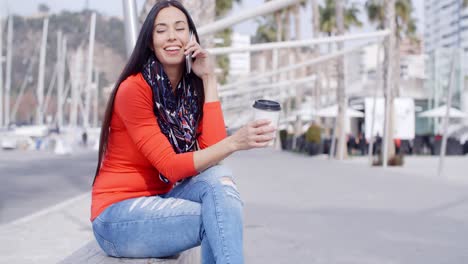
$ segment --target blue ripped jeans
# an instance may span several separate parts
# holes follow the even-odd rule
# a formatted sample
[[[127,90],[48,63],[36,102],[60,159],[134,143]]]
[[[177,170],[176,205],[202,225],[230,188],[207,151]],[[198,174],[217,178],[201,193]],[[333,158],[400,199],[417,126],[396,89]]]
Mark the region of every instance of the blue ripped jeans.
[[[111,205],[92,222],[94,234],[99,245],[109,256],[136,258],[165,257],[175,255],[187,249],[201,245],[202,264],[217,263],[228,264],[237,264],[244,263],[243,254],[243,234],[242,203],[231,173],[226,167],[219,165],[210,168],[196,176],[185,180],[172,189],[169,193],[158,196],[143,197],[125,200]]]

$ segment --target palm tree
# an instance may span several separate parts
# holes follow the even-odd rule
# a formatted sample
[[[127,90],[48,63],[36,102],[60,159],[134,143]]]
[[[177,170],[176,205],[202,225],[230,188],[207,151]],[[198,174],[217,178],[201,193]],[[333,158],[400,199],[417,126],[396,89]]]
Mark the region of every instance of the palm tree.
[[[334,35],[337,31],[336,16],[335,0],[326,0],[324,6],[319,5],[319,26],[320,32],[323,32],[330,36]],[[356,26],[361,27],[362,25],[358,18],[359,8],[354,4],[350,4],[352,5],[345,6],[343,12],[344,27],[346,32],[352,26]],[[327,90],[330,91],[330,80],[328,66],[327,67],[326,76]],[[332,44],[330,43],[328,48],[330,53],[332,48]]]
[[[345,149],[346,145],[345,138],[345,113],[347,106],[345,95],[344,70],[344,61],[343,57],[338,58],[337,71],[337,89],[336,94],[338,106],[338,110],[336,122],[336,129],[338,133],[338,159],[341,160],[344,158]],[[343,35],[344,33],[343,0],[336,0],[335,5],[335,13],[336,19],[337,35]],[[343,49],[343,44],[341,41],[338,45],[340,50]]]
[[[217,18],[224,15],[230,10],[231,10],[234,2],[240,3],[242,0],[215,0],[215,14]],[[229,57],[226,55],[216,56],[217,65],[224,71],[220,79],[220,83],[226,83],[227,79],[226,79],[229,72]],[[231,41],[232,29],[228,28],[218,33],[217,32],[216,37],[224,40],[223,46],[231,46]]]
[[[325,6],[319,6],[320,20],[320,31],[325,33],[329,36],[334,35],[337,31],[336,15],[335,0],[325,0]],[[359,9],[354,2],[350,5],[346,5],[344,2],[343,7],[343,19],[345,32],[347,30],[352,26],[356,26],[361,27],[363,23],[358,19]]]
[[[395,0],[395,19],[394,17],[396,28],[395,36],[396,38],[396,48],[399,49],[399,44],[402,39],[407,38],[413,41],[418,41],[416,35],[416,20],[412,16],[413,11],[414,9],[411,0]],[[385,29],[385,8],[383,2],[380,0],[367,0],[366,6],[368,17],[370,21],[376,23],[378,29]],[[396,62],[394,72],[395,70],[395,87],[398,87],[399,82],[400,60],[399,52],[395,52],[395,58]],[[395,92],[398,94],[399,93],[398,88]]]
[[[294,17],[295,39],[298,40],[302,39],[301,34],[301,17],[300,8],[306,6],[304,1],[301,6],[300,2],[293,7],[292,13]],[[303,92],[304,94],[303,87],[299,86],[295,88],[296,92],[295,99],[295,106],[296,110],[301,109],[303,98]],[[297,116],[295,126],[295,135],[293,143],[296,147],[297,141],[302,131],[302,124],[301,119]],[[295,70],[295,75],[292,77],[296,79],[305,77],[305,68]],[[300,62],[302,58],[304,58],[301,54],[301,49],[297,48],[294,52],[295,55],[294,58],[296,64]]]
[[[260,43],[277,42],[281,41],[285,38],[283,28],[283,12],[282,10],[276,11],[273,15],[265,16],[256,20],[257,24],[257,30],[255,35],[252,40],[253,43]],[[278,50],[272,50],[271,53],[272,63],[271,65],[274,71],[278,66]],[[263,53],[266,58],[267,52],[265,50]],[[278,77],[274,76],[274,81],[276,81]],[[265,1],[271,1],[267,0]]]
[[[396,34],[397,40],[400,40],[406,37],[415,38],[416,28],[416,20],[412,16],[414,9],[411,0],[395,0],[395,12]],[[365,6],[369,20],[372,22],[377,24],[377,29],[385,29],[385,12],[386,12],[383,0],[367,0]],[[468,4],[468,0],[463,0],[464,4]]]
[[[317,0],[311,0],[312,18],[312,24],[313,36],[317,38],[320,32],[320,16],[319,7],[317,3]]]
[[[312,21],[312,31],[314,38],[318,37],[320,33],[320,17],[319,6],[317,2],[317,0],[311,0]],[[319,71],[322,68],[317,67],[316,74],[317,77],[315,83],[314,88],[315,86],[315,107],[320,108],[321,104],[321,100],[322,80],[321,75]],[[313,49],[313,54],[319,54],[319,45],[315,45]]]
[[[389,96],[389,127],[389,133],[386,137],[387,142],[394,142],[393,141],[394,113],[393,112],[394,104],[393,106],[394,97],[399,95],[400,67],[399,43],[404,38],[408,38],[413,41],[418,41],[416,37],[416,20],[412,17],[413,9],[412,0],[393,0],[394,6],[386,7],[388,0],[367,0],[365,5],[368,17],[370,21],[376,23],[378,29],[384,29],[390,22],[386,20],[385,14],[388,14],[390,7],[394,8],[394,19],[395,29],[393,35],[395,42],[395,46],[386,49],[384,60],[384,64],[386,65],[389,57],[394,59],[394,63],[392,63],[392,80],[391,84],[385,81],[385,76],[389,73],[384,73],[384,92],[386,89],[387,85],[390,85],[390,94],[385,96]],[[393,143],[389,145],[387,154],[391,159],[395,154],[395,147]],[[466,4],[468,0],[463,0]]]
[[[305,6],[306,3],[303,1],[289,7],[285,11],[285,20],[284,24],[285,28],[284,32],[285,34],[285,40],[288,41],[292,40],[291,21],[294,21],[294,38],[297,40],[301,39],[301,25],[300,8]],[[301,107],[303,97],[301,88],[297,86],[296,90],[296,94],[294,98],[288,98],[286,105],[286,115],[292,110],[294,110],[293,107],[297,110]],[[290,65],[299,63],[301,57],[300,54],[300,48],[293,50],[287,50],[287,63]],[[295,133],[293,141],[293,150],[296,146],[297,139],[300,135],[302,125],[301,124],[301,120],[297,117],[295,125]],[[296,79],[302,77],[302,73],[304,69],[300,69],[293,72],[289,72],[287,80]]]
[[[257,36],[262,33],[264,37],[268,36],[268,41],[265,38],[265,42],[280,42],[284,39],[283,24],[283,10],[279,10],[273,14],[274,20],[272,20],[268,15],[264,23],[266,24],[260,25],[264,27],[257,29]],[[276,49],[272,51],[272,67],[275,71],[278,67],[279,54],[279,50]],[[273,77],[273,81],[278,81],[278,76]],[[265,0],[266,3],[272,0]],[[273,31],[276,37],[272,38],[273,37]]]
[[[359,9],[354,3],[350,5],[346,5],[345,0],[326,0],[324,6],[319,6],[320,20],[320,31],[325,33],[329,36],[336,35],[337,33],[342,34],[352,26],[362,26],[362,24],[358,18]],[[334,130],[334,134],[332,140],[332,147],[330,153],[333,153],[335,144],[335,135],[339,135],[338,144],[339,156],[340,160],[343,156],[342,153],[346,151],[344,128],[344,108],[343,104],[345,104],[344,87],[343,61],[340,59],[337,64],[338,80],[337,94],[336,94],[340,110],[336,120],[337,124]],[[326,73],[327,85],[328,85],[327,90],[330,91],[329,72],[327,69]],[[331,52],[332,43],[329,43],[329,52]]]
[[[215,10],[216,16],[220,16],[224,15],[227,11],[231,10],[234,2],[239,3],[241,3],[242,0],[216,0],[216,5]]]

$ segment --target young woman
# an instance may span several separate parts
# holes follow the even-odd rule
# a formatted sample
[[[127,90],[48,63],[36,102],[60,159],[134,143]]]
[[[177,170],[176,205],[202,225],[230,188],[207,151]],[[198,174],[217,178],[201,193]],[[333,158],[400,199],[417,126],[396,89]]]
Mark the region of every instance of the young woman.
[[[149,13],[143,25],[133,52],[109,99],[101,133],[98,164],[93,185],[92,196],[91,219],[96,239],[103,250],[110,256],[142,258],[171,256],[201,244],[202,263],[243,263],[242,236],[243,231],[242,212],[242,203],[231,173],[226,167],[217,164],[235,151],[264,147],[272,140],[274,129],[267,120],[251,122],[227,138],[212,65],[208,53],[200,46],[196,28],[187,11],[178,1],[166,0],[157,3]],[[186,56],[191,54],[194,60],[190,74],[186,68]]]

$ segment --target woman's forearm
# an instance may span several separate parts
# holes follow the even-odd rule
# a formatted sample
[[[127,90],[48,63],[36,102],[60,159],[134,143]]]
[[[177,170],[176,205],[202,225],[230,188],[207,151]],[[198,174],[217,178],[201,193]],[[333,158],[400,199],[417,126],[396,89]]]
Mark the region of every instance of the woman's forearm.
[[[254,148],[262,148],[267,146],[274,137],[272,132],[276,131],[276,127],[270,126],[270,120],[257,120],[251,122],[237,130],[231,135],[227,137],[215,144],[202,150],[194,152],[193,156],[195,169],[200,172],[218,163],[233,153],[240,150],[246,150]]]
[[[219,142],[207,148],[197,151],[195,151],[193,156],[195,169],[200,172],[208,168],[217,164],[237,150],[235,145],[231,137],[227,137]]]

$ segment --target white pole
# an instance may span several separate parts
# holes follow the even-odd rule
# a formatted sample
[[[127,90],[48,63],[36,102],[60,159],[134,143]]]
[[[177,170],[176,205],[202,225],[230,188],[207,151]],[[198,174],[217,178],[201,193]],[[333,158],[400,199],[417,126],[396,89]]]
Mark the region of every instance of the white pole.
[[[268,50],[274,50],[280,48],[291,48],[308,47],[312,45],[349,41],[361,40],[365,39],[382,38],[389,35],[389,30],[382,30],[368,33],[356,34],[349,34],[345,35],[322,38],[315,38],[303,40],[299,40],[268,43],[254,44],[249,46],[241,47],[230,47],[212,48],[206,50],[212,55],[221,55],[230,53],[243,52],[254,52]]]
[[[345,49],[326,55],[309,60],[299,63],[295,65],[283,67],[277,70],[262,74],[253,76],[234,83],[231,83],[220,87],[219,89],[220,91],[225,90],[232,88],[240,87],[244,85],[253,81],[257,81],[262,79],[277,75],[277,74],[294,70],[298,69],[302,67],[314,65],[319,63],[333,59],[344,55],[345,54],[350,53],[372,44],[373,43],[365,43],[365,44]]]
[[[55,65],[52,77],[47,90],[46,91],[45,102],[44,100],[43,107],[43,113],[46,114],[49,107],[50,100],[51,94],[57,80],[58,65]]]
[[[94,73],[95,73],[94,94],[94,100],[93,123],[93,127],[98,127],[98,111],[99,93],[99,74],[98,70],[95,70]]]
[[[62,105],[62,109],[66,109],[67,106],[69,110],[69,115],[68,124],[70,127],[70,122],[71,114],[70,116],[71,107],[68,102],[68,95],[70,94],[70,90],[73,84],[71,79],[68,79],[64,85]],[[63,113],[63,110],[62,112],[62,117],[63,125],[65,122],[63,121],[65,121]],[[59,116],[58,115],[59,113],[57,112],[57,120],[59,120]],[[59,128],[61,127],[59,124]]]
[[[285,97],[281,97],[281,92],[290,92],[292,88],[294,89],[298,89],[298,84],[305,83],[307,84],[310,83],[311,78],[306,78],[291,82],[286,81],[262,87],[262,89],[256,89],[256,91],[265,90],[269,89],[271,91],[276,91],[276,96],[270,94],[271,100],[273,97],[282,99]],[[249,100],[243,100],[243,102],[239,102],[238,100],[234,99],[226,99],[227,96],[219,96],[226,102],[223,105],[223,110],[241,109],[245,110],[247,107],[251,106],[252,98],[255,98],[255,91],[251,91],[247,92],[242,90],[239,94],[240,95],[246,94],[243,98],[247,98]],[[270,88],[278,88],[274,90]],[[294,87],[291,85],[296,85]]]
[[[4,123],[3,114],[3,63],[4,59],[3,54],[3,22],[1,18],[0,19],[0,130],[3,126],[3,121]]]
[[[130,57],[137,40],[138,30],[139,26],[137,16],[137,8],[135,0],[123,0],[124,21],[125,29],[126,42],[127,56]]]
[[[314,76],[307,76],[309,77],[300,78],[296,78],[289,80],[262,85],[256,85],[253,87],[247,87],[243,86],[242,89],[235,90],[221,91],[219,92],[219,96],[221,97],[238,96],[247,93],[252,93],[268,89],[286,86],[288,90],[293,89],[299,89],[300,84],[309,83],[313,81],[318,77]]]
[[[375,126],[376,106],[377,94],[379,89],[380,91],[382,81],[381,80],[381,67],[380,62],[381,46],[380,42],[377,46],[377,50],[376,75],[377,75],[376,82],[376,86],[374,90],[374,93],[372,107],[372,115],[371,128],[369,138],[369,150],[368,148],[369,162],[371,166],[373,162],[373,153],[374,135],[373,137]],[[366,140],[364,136],[363,140]]]
[[[450,111],[452,99],[452,91],[454,80],[453,82],[455,70],[456,56],[457,52],[458,53],[456,49],[455,49],[451,52],[453,52],[451,66],[450,71],[450,75],[448,84],[447,101],[446,111],[445,116],[443,120],[443,134],[440,152],[440,155],[438,169],[438,175],[439,177],[443,175],[444,160],[446,152],[447,141],[448,137],[447,133],[449,120]]]
[[[88,52],[87,77],[85,88],[85,102],[84,106],[83,125],[85,128],[89,127],[89,122],[91,106],[91,96],[92,91],[91,91],[93,71],[93,63],[94,49],[95,39],[96,17],[96,13],[93,13],[91,17],[90,31],[89,38]]]
[[[334,121],[333,127],[333,131],[332,136],[330,148],[328,158],[331,159],[335,157],[336,155],[336,150],[335,152],[336,147],[336,143],[338,120],[338,116],[335,116],[333,121]]]
[[[80,100],[81,94],[81,84],[80,80],[82,71],[82,60],[83,52],[80,46],[74,56],[73,65],[73,72],[75,73],[72,77],[71,95],[71,99],[70,122],[70,126],[76,129],[78,122],[78,105]]]
[[[6,66],[6,74],[4,102],[4,123],[8,128],[10,121],[10,93],[11,89],[12,71],[12,64],[13,42],[13,16],[10,16],[8,22],[7,39],[7,43]]]
[[[36,97],[37,95],[38,104],[36,112],[36,125],[43,125],[44,113],[43,109],[44,107],[44,79],[45,71],[46,53],[47,41],[48,29],[48,25],[49,19],[45,17],[43,24],[43,28],[41,45],[40,56],[38,76],[38,83]]]
[[[273,0],[262,5],[258,7],[247,10],[243,10],[227,17],[214,22],[202,27],[198,28],[198,35],[206,35],[213,34],[224,29],[236,24],[252,18],[268,14],[277,11],[294,4],[295,4],[300,2],[304,0]]]
[[[57,88],[57,121],[56,123],[59,128],[63,127],[63,117],[64,97],[65,73],[66,46],[66,38],[60,30],[58,37],[58,44],[57,42],[58,49],[58,53],[57,57],[58,63]]]

